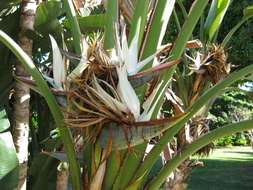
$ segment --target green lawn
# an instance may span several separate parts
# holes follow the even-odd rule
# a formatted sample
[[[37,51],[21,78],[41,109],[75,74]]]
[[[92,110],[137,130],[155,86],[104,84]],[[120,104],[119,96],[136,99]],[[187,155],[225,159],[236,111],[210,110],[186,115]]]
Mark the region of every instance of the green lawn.
[[[214,150],[213,154],[211,154],[209,158],[203,159],[205,166],[201,168],[194,169],[188,181],[189,187],[188,185],[188,190],[253,190],[253,149],[250,147],[237,147],[233,148],[226,148],[218,149]]]

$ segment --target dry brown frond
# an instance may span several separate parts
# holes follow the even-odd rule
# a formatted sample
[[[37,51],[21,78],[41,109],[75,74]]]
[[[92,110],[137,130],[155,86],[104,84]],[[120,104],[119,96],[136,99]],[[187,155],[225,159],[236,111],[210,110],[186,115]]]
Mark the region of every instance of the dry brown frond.
[[[230,65],[227,61],[227,54],[224,49],[221,45],[213,44],[209,47],[207,47],[207,51],[203,54],[199,52],[197,52],[196,58],[192,58],[186,55],[186,56],[194,62],[188,67],[191,71],[191,73],[197,73],[194,77],[194,81],[189,101],[191,106],[194,103],[201,93],[201,91],[205,85],[209,80],[214,84],[218,83],[222,79],[229,74],[230,70]]]
[[[191,135],[193,138],[195,140],[204,135],[208,133],[209,133],[209,125],[208,127],[209,120],[206,118],[200,117],[196,117],[192,119],[190,123]],[[214,147],[214,145],[215,144],[211,143],[202,148],[194,154],[201,156],[208,156],[210,154]]]
[[[229,74],[230,70],[230,65],[231,64],[227,63],[227,54],[224,49],[221,45],[213,44],[211,47],[209,52],[210,56],[209,60],[206,60],[211,62],[211,63],[207,65],[207,71],[210,78],[213,83],[215,84],[220,80],[224,78],[225,76]]]
[[[197,58],[193,59],[189,57],[194,63],[189,66],[190,70],[204,77],[204,79],[208,79],[212,81],[213,84],[215,84],[220,80],[224,78],[225,76],[229,74],[230,70],[230,65],[227,61],[227,54],[224,49],[221,45],[213,44],[209,47],[208,46],[206,53],[202,54],[203,53],[198,52],[196,57]]]

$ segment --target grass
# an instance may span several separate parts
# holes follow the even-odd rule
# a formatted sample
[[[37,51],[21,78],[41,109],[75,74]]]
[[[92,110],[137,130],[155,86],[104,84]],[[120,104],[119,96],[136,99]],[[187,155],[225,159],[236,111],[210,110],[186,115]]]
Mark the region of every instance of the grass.
[[[232,148],[225,148],[217,149],[211,154],[209,158],[203,159],[205,167],[201,168],[194,169],[188,181],[188,190],[239,190],[237,189],[246,190],[253,190],[253,149],[250,147],[234,147]]]

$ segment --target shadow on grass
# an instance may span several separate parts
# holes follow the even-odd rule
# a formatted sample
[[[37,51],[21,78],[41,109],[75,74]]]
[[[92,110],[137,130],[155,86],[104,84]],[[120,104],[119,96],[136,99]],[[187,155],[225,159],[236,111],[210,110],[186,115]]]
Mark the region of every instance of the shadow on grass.
[[[244,190],[253,190],[253,160],[249,159],[241,158],[243,159],[235,158],[231,158],[223,157],[227,160],[209,159],[203,159],[205,166],[202,168],[194,169],[188,181],[188,190],[239,190],[237,189]],[[252,152],[251,154],[252,158],[253,156]]]

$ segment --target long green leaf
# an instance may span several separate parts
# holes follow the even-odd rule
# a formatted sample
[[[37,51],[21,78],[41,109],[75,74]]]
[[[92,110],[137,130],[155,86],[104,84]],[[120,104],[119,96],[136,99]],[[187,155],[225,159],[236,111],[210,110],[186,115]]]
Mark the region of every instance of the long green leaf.
[[[84,32],[88,30],[101,29],[103,29],[105,27],[106,21],[106,15],[104,14],[95,14],[97,15],[92,15],[85,17],[79,17],[78,20],[80,27],[81,31]]]
[[[183,3],[182,0],[176,0],[176,1],[179,6],[185,20],[188,18],[188,15]]]
[[[13,86],[13,78],[12,67],[13,61],[10,61],[11,57],[11,52],[2,44],[0,44],[0,55],[1,59],[0,70],[0,93],[0,105],[7,105],[9,100],[9,92]],[[0,28],[13,37],[15,37],[18,33],[19,29],[18,28],[19,21],[20,20],[16,19],[20,14],[18,10],[7,15],[6,16],[2,15],[1,18],[5,17],[3,18],[5,19],[0,19]]]
[[[230,2],[230,0],[213,0],[205,23],[204,28],[205,33],[208,39],[206,40],[211,41],[214,35],[220,26],[227,10],[229,6]]]
[[[1,106],[0,108],[0,133],[5,131],[10,127],[10,123],[7,117],[7,115],[5,109],[4,110]]]
[[[104,44],[105,49],[110,49],[114,48],[115,41],[114,37],[115,29],[115,25],[118,19],[118,1],[112,0],[108,0],[107,3],[106,19],[107,23],[106,21],[105,31]]]
[[[120,172],[118,172],[118,175],[113,186],[113,190],[124,189],[125,189],[128,184],[134,175],[136,170],[140,164],[145,152],[146,148],[146,144],[143,144],[136,146],[134,150],[132,150],[137,152],[130,152],[126,153],[125,159],[120,169]]]
[[[178,37],[175,42],[170,54],[171,56],[171,60],[179,60],[184,51],[185,47],[185,46],[193,31],[199,19],[208,3],[208,0],[196,0],[193,5],[189,14],[188,18],[182,27],[182,29],[179,34]],[[169,71],[163,72],[159,82],[161,84],[159,87],[158,93],[157,93],[153,103],[156,107],[153,116],[156,117],[160,109],[163,102],[163,98],[171,79],[175,71],[176,67],[177,66],[173,66]]]
[[[150,27],[148,26],[147,36],[145,36],[143,50],[144,50],[142,54],[140,53],[141,60],[142,59],[149,56],[155,53],[157,49],[161,44],[167,27],[168,22],[175,4],[175,0],[163,1],[164,0],[159,0],[155,2],[154,12],[154,16],[152,18]],[[122,167],[116,180],[114,188],[120,187],[121,183],[126,185],[130,183],[131,178],[135,175],[135,172],[141,161],[145,152],[146,146],[146,142],[141,145],[133,148],[133,153],[129,153],[123,162]],[[144,142],[143,134],[143,129],[136,129],[142,133],[142,137],[136,140],[140,143]],[[141,101],[143,101],[144,93],[143,89],[140,97]],[[149,128],[145,129],[146,130],[146,134],[150,134]],[[139,14],[143,18],[145,14],[139,13]],[[153,129],[153,132],[156,133],[158,129]],[[139,156],[136,158],[135,152],[137,152]],[[137,181],[134,178],[133,181]],[[137,15],[135,18],[138,19]],[[125,143],[127,141],[122,141]],[[135,14],[138,15],[138,13]]]
[[[153,190],[157,190],[162,184],[170,173],[176,169],[183,161],[203,147],[216,140],[222,137],[231,135],[237,132],[253,129],[253,120],[247,120],[249,121],[245,121],[234,124],[231,124],[221,128],[216,129],[205,135],[201,137],[197,140],[190,144],[185,146],[181,152],[180,152],[165,165],[158,174],[149,184],[146,189]]]
[[[91,15],[83,17],[77,17],[81,32],[84,33],[88,31],[92,31],[100,29],[100,30],[104,29],[106,22],[106,15],[104,14],[98,14],[94,15]],[[63,24],[68,29],[72,28],[71,27],[69,20],[65,20]]]
[[[1,189],[14,189],[17,187],[18,183],[18,160],[15,148],[13,142],[12,137],[10,132],[3,132],[5,131],[10,127],[10,123],[7,117],[6,111],[1,107],[0,108],[0,164],[0,185]]]
[[[243,18],[250,17],[253,15],[253,5],[246,7],[243,12]]]
[[[121,155],[120,151],[113,151],[110,155],[109,159],[107,159],[107,166],[104,180],[103,181],[103,190],[112,189],[113,184],[117,176],[118,172],[120,168],[121,160]]]
[[[228,34],[227,34],[222,43],[222,46],[225,47],[229,44],[228,43],[236,31],[247,21],[251,18],[253,17],[253,6],[250,6],[244,9],[244,15],[241,21],[232,28]]]
[[[191,35],[194,28],[208,3],[208,0],[196,0],[192,7],[190,12],[188,18],[184,24],[180,33],[171,52],[172,59],[176,60],[180,58],[184,50],[184,48],[188,40]],[[187,115],[186,120],[184,119],[175,124],[171,129],[167,130],[167,131],[164,136],[160,139],[159,143],[155,146],[146,158],[137,172],[135,178],[141,177],[144,173],[148,173],[152,167],[156,160],[156,159],[162,151],[164,146],[169,142],[171,138],[173,138],[175,134],[173,131],[176,125],[179,128],[189,119]],[[167,72],[163,74],[160,81],[162,84],[157,97],[157,98],[161,99],[157,105],[156,109],[155,114],[157,114],[161,107],[164,95],[170,80],[175,71],[176,67],[174,67]],[[171,130],[173,132],[173,136],[171,132]]]
[[[15,148],[13,142],[12,137],[10,132],[3,132],[5,133],[0,133],[0,179],[0,183],[1,189],[14,189],[17,187],[18,179],[18,161]]]
[[[231,85],[235,82],[243,78],[247,75],[252,73],[253,71],[253,65],[251,65],[244,68],[239,71],[234,72],[222,81],[207,91],[190,107],[185,111],[188,113],[183,119],[176,122],[166,131],[159,141],[159,143],[154,146],[154,147],[144,161],[142,165],[136,175],[137,177],[143,175],[144,172],[146,172],[151,169],[151,168],[155,162],[158,155],[162,152],[164,147],[178,132],[185,123],[189,121],[189,119],[195,115],[209,100],[217,96],[224,91],[225,88],[230,86]]]
[[[144,50],[141,56],[142,60],[153,54],[157,51],[157,49],[161,44],[171,15],[174,8],[175,2],[175,0],[168,0],[166,1],[162,0],[158,0],[154,12],[155,10],[154,16],[151,22],[150,28],[147,35],[144,44],[145,42]]]
[[[21,49],[19,45],[12,40],[9,36],[2,31],[0,29],[0,41],[6,45],[14,54],[22,64],[30,75],[34,78],[40,91],[43,95],[47,103],[54,118],[57,127],[59,128],[61,137],[64,144],[64,148],[67,154],[69,162],[70,162],[70,168],[73,188],[78,190],[82,189],[81,183],[80,172],[80,168],[76,158],[75,153],[74,147],[70,131],[65,125],[62,113],[56,101],[54,96],[51,92],[46,82],[43,78],[41,74],[34,64],[33,62],[27,54]]]
[[[74,6],[72,2],[72,0],[63,0],[63,4],[67,14],[67,18],[68,18],[71,28],[70,28],[71,30],[74,44],[75,52],[76,54],[81,55],[82,49],[80,43],[81,45],[81,32],[77,18],[77,17]]]
[[[138,0],[136,3],[133,18],[131,21],[131,27],[129,35],[129,45],[130,45],[135,35],[138,31],[137,31],[139,23],[140,21],[140,25],[138,41],[138,48],[140,48],[142,42],[142,38],[144,33],[145,26],[147,18],[148,9],[150,1],[148,0]]]
[[[47,156],[44,154],[39,154],[38,156],[37,154],[33,160],[31,167],[29,169],[29,177],[34,180],[32,182],[30,185],[30,189],[37,190],[42,190],[49,189],[47,190],[55,189],[57,178],[57,166],[59,163],[59,161],[52,157]]]

